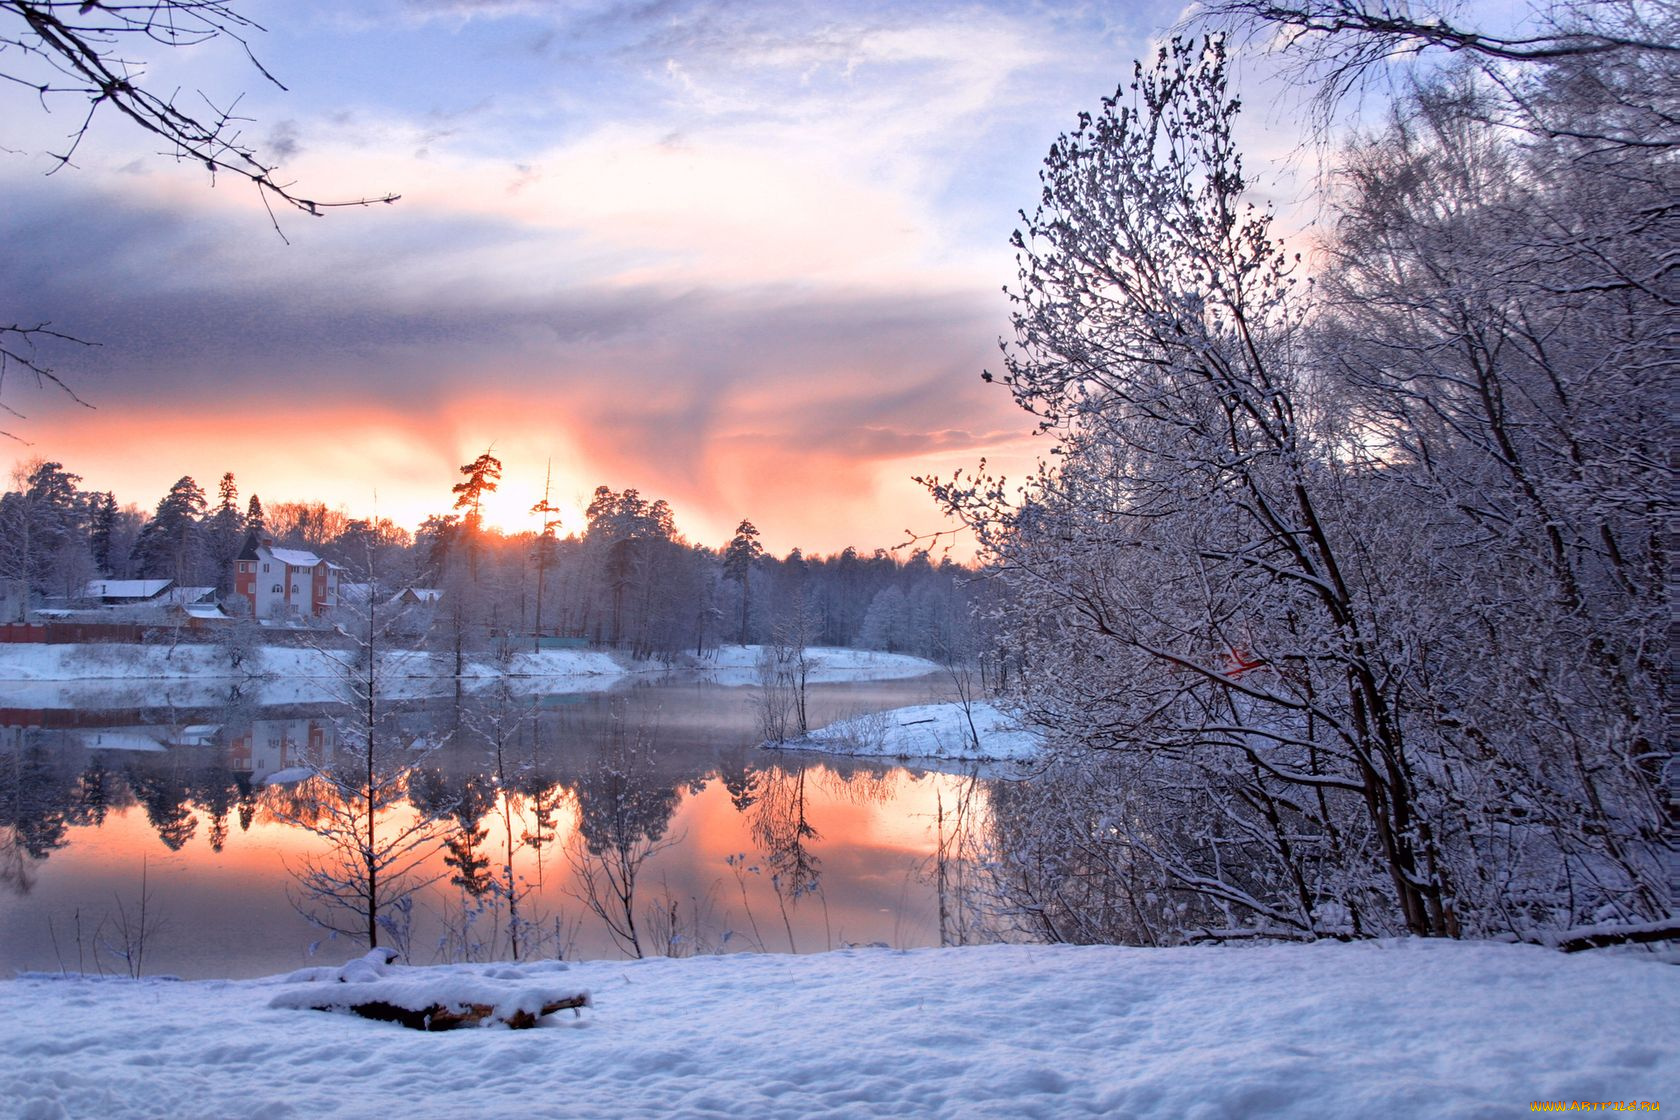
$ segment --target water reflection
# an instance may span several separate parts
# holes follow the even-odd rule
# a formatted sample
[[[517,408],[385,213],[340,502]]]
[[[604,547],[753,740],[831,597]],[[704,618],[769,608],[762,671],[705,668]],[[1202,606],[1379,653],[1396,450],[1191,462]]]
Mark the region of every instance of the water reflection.
[[[848,942],[929,943],[939,935],[920,865],[936,851],[936,803],[950,778],[756,751],[750,700],[744,691],[688,682],[581,696],[490,696],[391,703],[381,738],[412,759],[398,810],[404,822],[435,819],[441,846],[412,876],[430,884],[409,912],[394,914],[388,932],[419,961],[468,957],[697,951],[749,947],[806,951]],[[0,729],[0,888],[12,897],[0,918],[0,966],[55,970],[65,958],[58,934],[73,919],[102,913],[129,888],[140,856],[150,852],[152,888],[174,911],[175,946],[158,946],[147,956],[158,968],[184,975],[249,975],[291,967],[325,934],[297,913],[297,874],[328,851],[320,836],[301,827],[324,792],[301,781],[360,758],[360,739],[337,711],[316,705],[258,709],[237,704],[222,707],[137,711],[55,713]],[[819,687],[813,698],[816,720],[929,699],[924,681]]]

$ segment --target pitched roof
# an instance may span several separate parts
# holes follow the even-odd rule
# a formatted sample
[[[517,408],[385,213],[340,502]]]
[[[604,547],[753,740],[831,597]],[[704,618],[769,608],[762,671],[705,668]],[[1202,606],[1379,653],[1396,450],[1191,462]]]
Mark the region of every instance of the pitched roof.
[[[318,566],[321,562],[321,558],[312,552],[297,549],[283,548],[268,548],[269,553],[274,559],[293,567],[306,568],[312,568]]]

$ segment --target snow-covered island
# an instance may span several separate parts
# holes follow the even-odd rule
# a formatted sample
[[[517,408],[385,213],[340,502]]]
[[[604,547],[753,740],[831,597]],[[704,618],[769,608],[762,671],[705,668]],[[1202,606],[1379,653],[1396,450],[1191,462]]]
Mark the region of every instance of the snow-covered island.
[[[1418,940],[1174,949],[1004,945],[906,952],[859,948],[809,956],[747,954],[698,958],[397,968],[338,983],[305,976],[231,982],[25,977],[4,984],[8,1013],[0,1022],[0,1092],[22,1118],[417,1116],[641,1117],[1497,1117],[1529,1112],[1534,1102],[1661,1102],[1680,1081],[1680,1055],[1659,1026],[1680,1021],[1680,971],[1640,955],[1565,954],[1530,946]],[[388,991],[396,980],[410,1000],[485,990],[563,989],[589,993],[593,1006],[547,1016],[535,1031],[483,1027],[433,1035],[349,1015],[297,1009],[326,987]]]
[[[1017,717],[989,702],[977,701],[967,704],[956,702],[912,706],[852,717],[814,730],[805,736],[776,745],[778,749],[819,751],[853,756],[905,760],[998,762],[1030,760],[1037,755],[1041,744],[1038,734],[1022,726]]]

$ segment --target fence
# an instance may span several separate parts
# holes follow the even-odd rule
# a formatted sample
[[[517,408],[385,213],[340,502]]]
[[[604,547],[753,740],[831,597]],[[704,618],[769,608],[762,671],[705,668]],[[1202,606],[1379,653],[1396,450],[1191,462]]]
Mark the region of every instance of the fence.
[[[0,643],[34,643],[57,644],[97,642],[138,643],[144,640],[146,627],[130,623],[51,622],[47,623],[14,623],[0,624]]]

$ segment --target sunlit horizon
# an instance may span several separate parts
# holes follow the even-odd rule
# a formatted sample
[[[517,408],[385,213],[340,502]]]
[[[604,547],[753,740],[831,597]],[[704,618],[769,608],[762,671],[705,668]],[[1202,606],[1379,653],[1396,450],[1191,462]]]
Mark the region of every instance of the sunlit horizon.
[[[1047,448],[1001,386],[980,383],[1009,328],[1010,232],[1038,196],[1036,177],[1046,145],[1121,80],[1177,8],[1148,4],[1126,13],[862,4],[841,12],[480,6],[439,14],[408,5],[364,7],[254,0],[252,51],[287,89],[266,84],[241,53],[218,44],[146,58],[147,79],[238,101],[249,139],[315,198],[403,197],[393,204],[308,215],[267,211],[248,185],[164,158],[113,114],[99,114],[72,167],[44,176],[72,118],[61,111],[17,114],[0,167],[8,198],[0,296],[18,322],[43,322],[96,346],[49,346],[40,355],[90,407],[14,375],[3,385],[13,462],[42,457],[148,514],[174,481],[190,474],[211,497],[223,471],[266,502],[314,502],[414,528],[429,515],[451,513],[458,467],[492,446],[506,469],[485,521],[508,534],[530,531],[550,461],[563,534],[578,532],[589,495],[600,485],[666,499],[689,541],[718,548],[748,518],[773,553],[884,549],[951,528],[914,478],[999,463],[1015,479]]]

